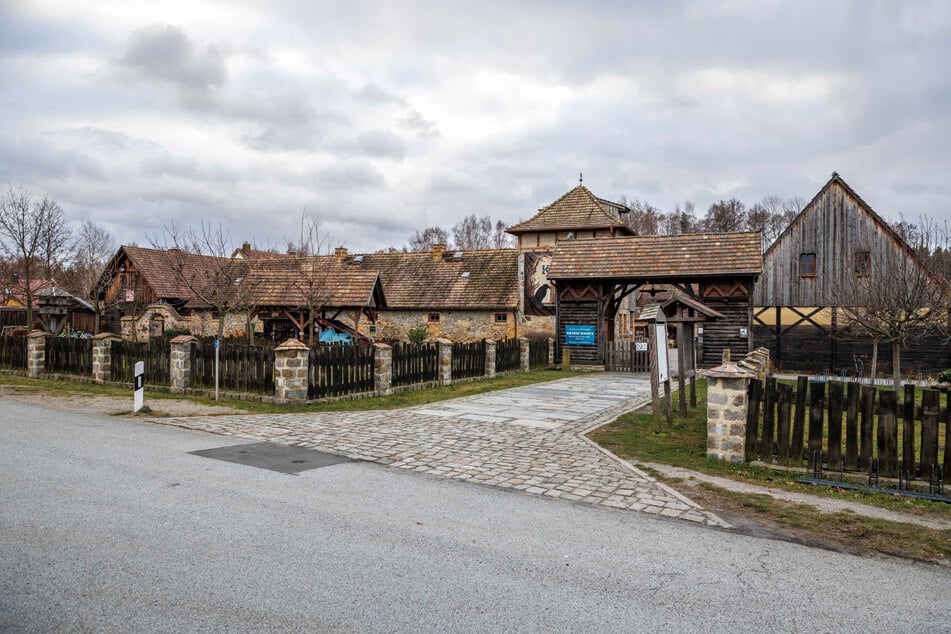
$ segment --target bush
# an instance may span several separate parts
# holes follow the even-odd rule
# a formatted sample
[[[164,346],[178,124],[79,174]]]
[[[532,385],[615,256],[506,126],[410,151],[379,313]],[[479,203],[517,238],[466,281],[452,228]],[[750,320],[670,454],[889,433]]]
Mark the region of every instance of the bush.
[[[951,369],[945,369],[938,374],[937,377],[938,382],[947,384],[951,384]]]
[[[420,324],[410,329],[407,333],[407,337],[410,343],[417,345],[425,341],[428,335],[428,330],[425,325]]]

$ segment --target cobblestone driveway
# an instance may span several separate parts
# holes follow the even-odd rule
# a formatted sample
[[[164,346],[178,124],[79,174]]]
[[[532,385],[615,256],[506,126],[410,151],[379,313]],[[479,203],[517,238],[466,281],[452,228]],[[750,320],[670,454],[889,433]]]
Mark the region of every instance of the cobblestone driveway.
[[[236,437],[295,445],[436,476],[459,479],[546,496],[680,518],[706,524],[726,526],[721,519],[627,463],[614,458],[583,437],[584,432],[650,400],[648,378],[626,374],[594,373],[583,376],[404,409],[384,411],[219,416],[157,419],[153,422]]]

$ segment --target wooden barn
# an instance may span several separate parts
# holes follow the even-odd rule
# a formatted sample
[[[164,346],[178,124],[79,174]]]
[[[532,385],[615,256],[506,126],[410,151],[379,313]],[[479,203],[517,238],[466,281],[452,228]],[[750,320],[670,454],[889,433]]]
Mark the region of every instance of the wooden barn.
[[[866,366],[872,355],[872,340],[849,337],[845,331],[843,308],[848,300],[841,290],[857,277],[867,278],[862,282],[875,284],[885,273],[886,263],[900,263],[915,267],[922,266],[916,254],[897,232],[875,212],[836,172],[767,250],[764,255],[763,274],[754,294],[754,343],[770,349],[772,361],[777,368],[790,371],[850,373],[858,366]],[[935,338],[910,341],[903,349],[903,367],[912,371],[932,374],[951,365],[948,345]],[[889,345],[879,347],[880,370],[886,370],[891,361]]]
[[[590,239],[559,242],[555,248],[548,276],[555,286],[558,354],[564,348],[570,349],[572,362],[596,365],[604,364],[606,346],[614,339],[614,320],[621,302],[630,294],[647,285],[669,285],[684,296],[712,310],[721,318],[704,324],[701,365],[710,366],[719,364],[723,349],[729,348],[735,356],[751,351],[752,301],[754,284],[762,269],[761,239],[759,232],[750,233],[690,234],[667,236],[621,237],[609,240]]]

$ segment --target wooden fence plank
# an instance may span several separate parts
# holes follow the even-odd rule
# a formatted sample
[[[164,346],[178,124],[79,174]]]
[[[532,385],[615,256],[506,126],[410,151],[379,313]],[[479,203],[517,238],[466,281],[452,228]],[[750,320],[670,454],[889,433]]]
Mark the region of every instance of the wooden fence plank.
[[[875,397],[876,391],[874,387],[868,386],[863,386],[861,392],[861,397],[860,412],[861,416],[860,425],[861,442],[860,451],[860,459],[857,467],[860,469],[867,469],[871,460],[873,449],[873,422]]]
[[[922,406],[923,412],[922,419],[920,453],[919,472],[922,479],[930,477],[930,467],[938,464],[938,453],[937,438],[939,415],[940,393],[935,390],[925,389],[922,395]]]
[[[859,411],[860,407],[860,385],[856,383],[849,383],[847,393],[846,420],[846,449],[845,456],[846,468],[851,469],[856,469],[858,464]]]
[[[915,386],[907,383],[904,387],[904,395],[902,413],[903,422],[902,425],[902,468],[906,474],[913,474],[916,462],[914,452],[915,422],[916,407],[915,406]]]
[[[823,426],[824,410],[825,390],[826,386],[825,382],[816,381],[812,381],[809,386],[810,398],[809,421],[808,456],[810,463],[814,460],[814,456],[823,449]]]
[[[768,377],[765,383],[762,433],[760,439],[759,451],[761,459],[767,462],[771,462],[775,451],[775,432],[774,427],[775,421],[776,399],[776,381],[774,377]]]
[[[778,460],[783,464],[788,464],[790,456],[790,433],[791,417],[793,394],[793,386],[788,384],[780,384],[778,395],[778,441],[777,452]]]
[[[749,383],[748,392],[748,401],[747,420],[745,444],[745,456],[747,461],[755,461],[758,457],[758,430],[759,414],[761,406],[763,383],[757,379],[751,379]]]
[[[838,381],[829,383],[828,416],[828,459],[830,467],[840,465],[842,460],[842,417],[844,401],[844,384]]]
[[[790,453],[790,460],[794,462],[801,462],[802,456],[804,441],[804,434],[808,380],[807,376],[799,376],[797,380],[795,408],[795,412]]]
[[[877,434],[877,441],[880,475],[887,477],[895,477],[897,473],[897,413],[898,409],[897,394],[893,391],[886,390],[879,393],[879,416]]]

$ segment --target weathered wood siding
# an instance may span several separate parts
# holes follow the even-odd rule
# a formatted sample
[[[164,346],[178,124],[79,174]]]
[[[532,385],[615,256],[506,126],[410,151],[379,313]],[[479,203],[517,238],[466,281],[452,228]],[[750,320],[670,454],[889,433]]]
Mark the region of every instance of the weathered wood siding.
[[[882,225],[882,221],[842,184],[834,178],[793,222],[787,231],[765,252],[763,273],[756,287],[754,298],[754,306],[835,306],[833,289],[847,276],[854,276],[854,259],[856,251],[869,251],[871,255],[871,276],[876,276],[877,264],[883,261],[883,254],[889,251],[904,252],[898,242]],[[816,253],[816,277],[801,277],[799,267],[802,253]]]
[[[559,341],[563,349],[569,349],[572,363],[591,365],[599,364],[601,360],[599,351],[603,345],[602,337],[603,333],[599,318],[598,301],[568,301],[562,300],[560,307]],[[565,345],[565,328],[566,324],[577,325],[586,325],[595,326],[596,345]]]
[[[714,282],[706,282],[700,285],[702,301],[705,305],[723,314],[725,318],[703,323],[703,340],[700,365],[704,367],[713,367],[721,364],[723,349],[730,349],[732,360],[738,360],[752,349],[752,315],[750,305],[751,282],[747,280],[718,280]],[[744,337],[740,330],[745,328],[747,333]]]

